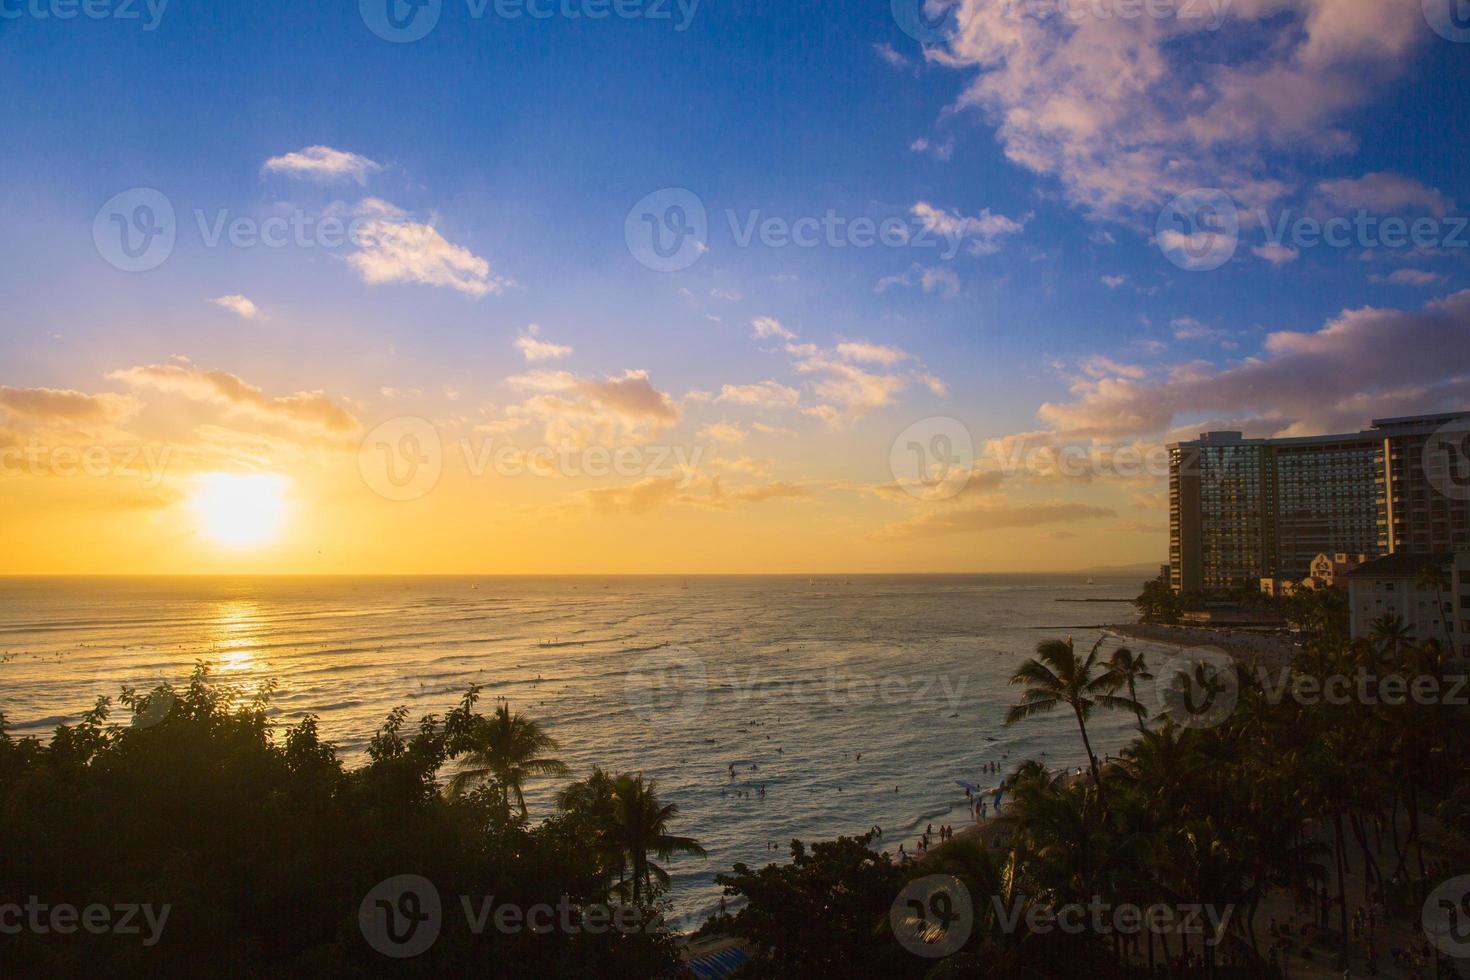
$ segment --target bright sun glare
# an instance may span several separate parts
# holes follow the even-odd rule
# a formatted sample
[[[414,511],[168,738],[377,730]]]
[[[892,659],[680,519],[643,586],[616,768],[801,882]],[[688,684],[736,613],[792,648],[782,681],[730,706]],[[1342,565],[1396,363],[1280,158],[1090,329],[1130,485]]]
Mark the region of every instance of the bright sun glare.
[[[285,519],[285,493],[288,480],[278,475],[209,474],[199,478],[190,500],[190,506],[202,534],[218,545],[235,548],[247,548],[268,544],[277,537]]]

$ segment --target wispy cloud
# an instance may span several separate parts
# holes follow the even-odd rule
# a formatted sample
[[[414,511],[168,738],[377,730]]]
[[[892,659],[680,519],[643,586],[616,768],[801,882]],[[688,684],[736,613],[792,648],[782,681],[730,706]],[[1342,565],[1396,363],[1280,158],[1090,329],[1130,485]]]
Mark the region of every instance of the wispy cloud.
[[[386,202],[370,199],[365,210],[367,216],[357,226],[356,242],[360,249],[346,259],[367,284],[410,282],[449,288],[477,298],[499,293],[512,284],[509,280],[493,275],[488,261],[446,240],[433,226],[404,217],[402,212]]]
[[[1347,151],[1355,142],[1337,123],[1380,91],[1380,84],[1403,69],[1410,49],[1429,40],[1417,0],[1248,0],[1209,6],[1202,17],[1016,17],[1014,5],[986,0],[961,0],[948,46],[928,49],[931,60],[976,72],[953,110],[976,109],[997,121],[997,136],[1011,162],[1057,179],[1070,202],[1097,216],[1128,219],[1147,213],[1184,190],[1220,186],[1250,207],[1266,204],[1288,190],[1270,171],[1268,155],[1311,144],[1322,155]]]
[[[584,377],[567,371],[538,370],[506,379],[511,387],[533,393],[529,399],[506,410],[510,422],[536,421],[544,425],[544,436],[551,444],[584,445],[644,440],[680,420],[681,410],[673,398],[653,386],[646,371],[629,370],[620,375],[601,378]]]
[[[1421,287],[1431,286],[1443,282],[1443,276],[1412,268],[1402,268],[1386,276],[1376,275],[1370,276],[1371,282],[1393,285]]]
[[[1360,209],[1379,214],[1392,214],[1413,211],[1424,211],[1441,218],[1454,208],[1454,203],[1437,189],[1429,187],[1411,178],[1387,172],[1374,172],[1358,178],[1325,180],[1316,185],[1321,206],[1333,211],[1355,211]]]
[[[798,405],[801,394],[795,389],[773,380],[768,380],[752,384],[740,385],[724,385],[716,400],[766,409],[779,409],[792,408]]]
[[[359,427],[358,419],[321,392],[305,392],[273,397],[236,375],[221,370],[204,370],[189,364],[175,363],[137,366],[112,372],[107,376],[136,389],[149,389],[219,406],[233,413],[249,416],[262,421],[282,423],[313,429],[339,436],[356,431]]]
[[[1360,427],[1372,418],[1460,408],[1470,397],[1470,377],[1463,366],[1470,363],[1470,294],[1470,289],[1432,302],[1417,310],[1365,307],[1343,311],[1316,331],[1278,331],[1267,336],[1262,354],[1221,368],[1202,360],[1172,365],[1150,380],[1114,375],[1072,381],[1073,401],[1043,403],[1038,416],[1062,437],[1110,439],[1170,433],[1177,420],[1205,415],[1237,421],[1230,428],[1250,428],[1258,434],[1302,435]]]
[[[992,254],[999,249],[998,240],[1023,230],[1024,222],[991,212],[986,208],[975,216],[966,216],[953,209],[945,210],[921,201],[911,207],[911,212],[925,230],[955,243],[968,241],[969,252],[976,255]]]
[[[245,320],[257,320],[263,318],[259,309],[253,301],[240,294],[231,294],[210,299],[207,301],[230,311]]]
[[[945,266],[927,267],[916,263],[903,273],[881,278],[876,285],[875,292],[882,293],[895,286],[920,286],[925,294],[937,292],[944,298],[952,298],[960,292],[960,280],[953,270]]]
[[[514,341],[514,346],[520,351],[527,362],[534,362],[560,359],[573,354],[573,347],[553,343],[542,339],[540,326],[535,323],[528,325],[526,332]]]
[[[935,509],[906,520],[889,525],[878,532],[877,537],[884,539],[914,539],[1022,528],[1032,528],[1049,524],[1070,523],[1116,517],[1117,513],[1112,509],[1076,503],[1062,503],[1015,506],[1002,503],[982,503],[969,506]]]
[[[774,337],[789,340],[794,339],[797,334],[780,323],[777,319],[770,317],[759,317],[751,321],[751,325],[753,329],[755,338],[766,339]]]
[[[325,181],[348,179],[364,185],[368,176],[381,168],[379,164],[363,156],[321,145],[315,145],[268,159],[263,166],[264,171]]]

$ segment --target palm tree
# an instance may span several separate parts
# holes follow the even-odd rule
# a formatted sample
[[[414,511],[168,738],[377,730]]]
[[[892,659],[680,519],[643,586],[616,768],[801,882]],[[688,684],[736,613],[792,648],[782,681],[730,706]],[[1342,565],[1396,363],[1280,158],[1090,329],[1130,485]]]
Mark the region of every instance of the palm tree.
[[[1100,801],[1103,797],[1101,773],[1087,733],[1086,722],[1095,707],[1120,708],[1138,713],[1142,709],[1136,700],[1115,695],[1120,683],[1111,670],[1095,674],[1102,637],[1097,641],[1085,659],[1079,657],[1070,636],[1065,640],[1042,641],[1037,647],[1037,656],[1024,662],[1009,681],[1013,685],[1027,685],[1020,701],[1008,710],[1005,720],[1007,726],[1035,715],[1050,712],[1065,704],[1071,708],[1077,721]]]
[[[1391,657],[1391,662],[1395,664],[1401,663],[1403,650],[1412,642],[1412,631],[1396,613],[1388,612],[1373,621],[1370,627],[1369,637],[1376,650],[1385,657]]]
[[[472,784],[491,781],[501,795],[504,817],[510,820],[513,798],[522,820],[528,815],[523,789],[526,780],[535,775],[563,775],[570,771],[564,763],[545,754],[559,748],[559,743],[544,730],[540,723],[520,713],[513,713],[507,704],[502,704],[489,719],[479,719],[467,737],[471,747],[464,752],[464,761],[469,767],[454,776],[450,784],[451,793],[459,794]]]
[[[632,872],[632,903],[637,906],[646,892],[651,891],[654,882],[666,887],[670,880],[668,873],[649,858],[650,853],[665,861],[676,854],[706,855],[706,851],[692,838],[668,834],[669,824],[678,812],[677,804],[662,804],[657,795],[655,782],[637,774],[621,774],[614,780],[611,822],[607,829],[608,843],[625,855]]]
[[[1130,700],[1137,702],[1137,685],[1139,681],[1154,680],[1154,675],[1149,672],[1145,657],[1142,653],[1136,655],[1127,647],[1120,647],[1113,653],[1110,663],[1109,671],[1121,687],[1126,687]],[[1145,712],[1140,708],[1137,717],[1140,734],[1147,734],[1144,722]]]
[[[622,849],[610,839],[610,829],[613,825],[617,806],[616,797],[616,778],[605,771],[599,766],[595,766],[591,775],[584,780],[573,782],[557,793],[556,802],[558,808],[579,822],[579,830],[599,853],[606,891],[621,893],[626,879],[627,866]]]
[[[1425,563],[1418,575],[1417,584],[1422,589],[1432,590],[1435,595],[1436,609],[1444,635],[1446,645],[1452,645],[1450,626],[1445,613],[1445,604],[1443,600],[1443,592],[1454,589],[1450,576],[1444,567],[1436,562]]]

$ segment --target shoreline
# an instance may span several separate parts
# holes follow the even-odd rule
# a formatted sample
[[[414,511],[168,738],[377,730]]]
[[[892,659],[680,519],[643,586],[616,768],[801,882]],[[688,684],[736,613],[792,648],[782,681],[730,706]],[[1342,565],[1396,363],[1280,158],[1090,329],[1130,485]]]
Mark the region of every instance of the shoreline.
[[[1263,662],[1280,665],[1290,661],[1297,649],[1297,643],[1291,636],[1274,633],[1262,633],[1244,629],[1158,624],[1133,623],[1129,624],[1110,624],[1099,627],[1107,634],[1123,639],[1130,639],[1182,648],[1212,647],[1221,650],[1237,660],[1252,665]]]

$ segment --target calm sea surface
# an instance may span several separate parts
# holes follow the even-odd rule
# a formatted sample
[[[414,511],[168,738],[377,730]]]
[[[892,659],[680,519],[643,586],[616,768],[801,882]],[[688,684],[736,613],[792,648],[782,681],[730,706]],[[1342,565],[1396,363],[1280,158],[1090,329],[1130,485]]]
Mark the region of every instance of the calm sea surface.
[[[596,763],[612,770],[642,769],[681,810],[675,830],[701,840],[711,857],[674,864],[676,911],[689,918],[709,912],[719,895],[712,876],[740,861],[756,864],[784,857],[789,839],[820,840],[880,825],[891,848],[931,823],[968,821],[961,781],[993,786],[983,764],[1043,756],[1054,766],[1083,762],[1074,720],[1063,713],[1004,728],[1001,717],[1019,693],[1006,679],[1041,639],[1073,634],[1079,646],[1097,639],[1095,624],[1131,620],[1131,606],[1057,599],[1132,597],[1140,577],[1087,579],[1081,576],[864,576],[812,579],[803,576],[722,578],[0,579],[0,707],[16,735],[45,735],[58,724],[74,722],[99,694],[184,679],[197,659],[213,664],[218,676],[248,687],[275,680],[274,712],[282,725],[313,713],[348,764],[360,761],[367,740],[394,706],[407,703],[413,716],[447,711],[469,684],[481,684],[484,711],[501,699],[544,722],[562,746],[558,754],[581,777]],[[1097,752],[1115,751],[1129,739],[1130,717],[1103,713],[1090,726]],[[550,795],[564,780],[541,780],[528,787],[533,819],[550,812]]]

